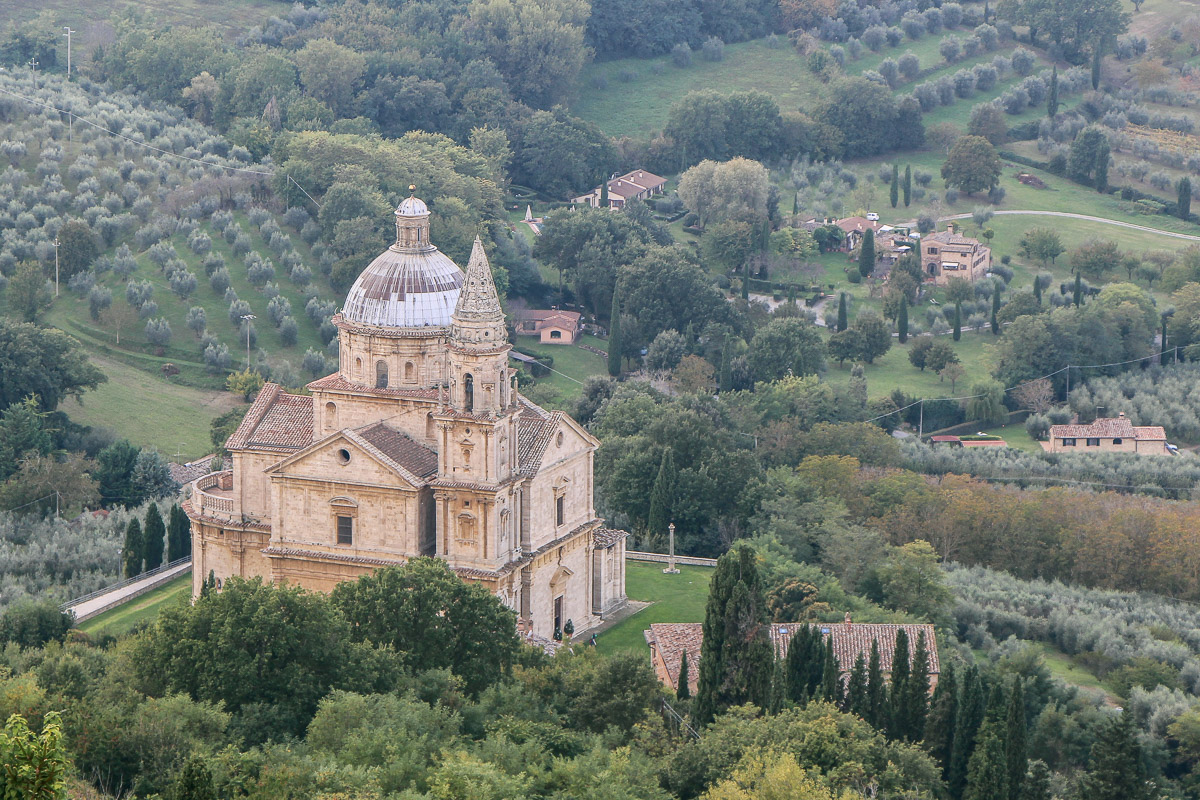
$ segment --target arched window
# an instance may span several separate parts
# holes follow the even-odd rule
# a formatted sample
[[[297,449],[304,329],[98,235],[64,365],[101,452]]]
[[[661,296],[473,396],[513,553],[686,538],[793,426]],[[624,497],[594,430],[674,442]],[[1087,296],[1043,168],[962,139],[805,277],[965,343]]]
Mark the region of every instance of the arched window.
[[[376,362],[376,375],[375,388],[387,388],[388,384],[388,366],[386,362],[382,360]]]
[[[363,367],[361,358],[356,358],[355,361],[354,376],[353,376],[355,380],[362,380],[362,367]]]
[[[405,363],[404,372],[404,381],[413,381],[415,377],[415,371],[414,364],[410,361]]]
[[[464,382],[464,409],[468,412],[473,412],[473,376],[469,373],[465,375]]]
[[[328,402],[325,407],[326,421],[327,428],[337,428],[337,408],[335,402]]]

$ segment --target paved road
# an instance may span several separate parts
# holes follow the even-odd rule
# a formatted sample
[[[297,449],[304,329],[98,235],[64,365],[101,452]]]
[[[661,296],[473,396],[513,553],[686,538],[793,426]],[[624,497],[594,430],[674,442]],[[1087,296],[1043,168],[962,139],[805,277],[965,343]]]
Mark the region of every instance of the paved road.
[[[190,570],[192,565],[188,562],[105,593],[70,606],[67,608],[74,613],[77,620],[85,620],[103,610],[136,596],[150,588],[166,583],[175,577]]]
[[[993,213],[997,216],[1006,215],[1022,215],[1045,216],[1071,218],[1107,224],[1184,240],[1200,242],[1200,236],[1183,234],[1105,218],[1068,212],[1023,210],[997,210]],[[946,220],[969,219],[973,215],[969,213],[944,217],[939,221]]]

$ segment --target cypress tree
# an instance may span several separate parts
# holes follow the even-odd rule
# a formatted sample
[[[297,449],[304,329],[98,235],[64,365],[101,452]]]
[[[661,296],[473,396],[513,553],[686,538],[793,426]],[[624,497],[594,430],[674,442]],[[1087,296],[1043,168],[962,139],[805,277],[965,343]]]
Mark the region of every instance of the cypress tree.
[[[893,163],[892,178],[890,188],[890,203],[892,208],[896,208],[899,201],[899,178],[898,165]]]
[[[784,672],[785,694],[789,701],[799,706],[806,704],[810,697],[809,682],[811,650],[811,627],[803,623],[795,630],[789,643]]]
[[[689,674],[687,650],[685,649],[682,654],[679,673],[678,683],[676,693],[678,699],[685,700],[690,697]]]
[[[1039,306],[1042,304],[1042,290],[1043,292],[1041,281],[1038,276],[1035,276],[1033,284],[1033,293]]]
[[[1168,315],[1164,313],[1161,316],[1161,327],[1160,364],[1164,366],[1168,365],[1168,357],[1167,353],[1168,341]]]
[[[909,207],[911,200],[912,176],[911,165],[906,165],[902,186],[903,194],[903,203],[905,207]]]
[[[849,677],[847,684],[846,701],[844,710],[862,717],[866,712],[867,690],[867,672],[866,663],[862,652],[860,651],[857,656]]]
[[[918,633],[916,646],[913,652],[912,666],[905,693],[904,712],[906,737],[909,741],[919,741],[923,740],[928,708],[929,674],[928,663],[929,655],[924,630]]]
[[[1091,69],[1091,82],[1094,91],[1098,90],[1101,74],[1102,42],[1097,42],[1094,48]]]
[[[962,318],[961,309],[961,301],[956,301],[953,322],[953,332],[952,337],[955,342],[960,341],[961,337]]]
[[[795,192],[794,195],[793,207],[792,216],[798,216],[799,212],[798,196],[798,192]]]
[[[176,800],[217,800],[211,773],[202,759],[197,757],[189,759],[175,785],[174,790],[171,796]]]
[[[874,231],[868,228],[864,233],[860,247],[859,260],[859,272],[861,276],[865,278],[871,275],[874,271],[876,259],[875,250],[875,242]]]
[[[1058,112],[1059,105],[1058,92],[1058,79],[1057,66],[1054,64],[1047,99],[1047,114],[1049,118],[1054,118]]]
[[[1097,146],[1094,166],[1095,180],[1094,184],[1098,193],[1106,193],[1108,188],[1108,174],[1110,155],[1110,148],[1107,137],[1102,137]]]
[[[123,549],[124,569],[126,578],[132,578],[142,573],[143,555],[143,540],[141,523],[135,518],[130,520],[126,528]]]
[[[719,392],[727,392],[732,390],[732,382],[731,361],[732,359],[730,337],[727,333],[722,350],[721,359],[719,381]]]
[[[1192,189],[1189,177],[1185,176],[1179,180],[1177,187],[1177,215],[1182,219],[1187,220],[1190,216],[1190,208],[1192,196]]]
[[[171,562],[190,555],[191,549],[190,523],[186,515],[178,504],[173,504],[169,512],[167,545],[167,561]]]
[[[998,725],[990,720],[981,727],[978,734],[976,746],[970,758],[963,800],[1008,800],[1008,774],[1004,744],[1000,739]]]
[[[821,692],[823,699],[831,703],[840,704],[842,700],[840,675],[837,662],[834,654],[832,636],[830,636],[823,649],[824,653],[821,681]]]
[[[839,332],[846,330],[848,326],[847,299],[845,292],[841,292],[839,298],[838,314],[837,316],[836,331]]]
[[[695,718],[701,726],[711,722],[715,715],[730,705],[753,703],[764,709],[768,701],[774,658],[768,635],[768,616],[755,554],[749,547],[739,546],[722,555],[711,579],[703,629],[703,642],[695,710]]]
[[[998,288],[993,290],[992,300],[992,304],[990,325],[993,335],[998,335],[1000,331],[1000,326],[998,320],[998,314],[1000,307],[1000,293]]]
[[[647,523],[647,534],[651,540],[660,543],[667,534],[667,528],[672,516],[676,490],[677,474],[673,459],[673,451],[669,447],[664,450],[660,460],[660,467],[651,491],[649,513]]]
[[[607,365],[610,376],[619,378],[622,368],[620,317],[620,306],[619,295],[614,287],[610,317]]]
[[[1022,684],[1019,676],[1014,676],[1008,702],[1005,737],[1006,759],[1008,774],[1008,800],[1021,800],[1022,789],[1028,766],[1027,744],[1027,729]]]
[[[909,679],[911,674],[909,640],[905,628],[898,628],[895,638],[890,684],[889,688],[888,731],[892,739],[908,739],[905,712]]]
[[[600,191],[600,208],[607,209],[609,206],[609,199],[608,180],[604,179],[601,184]]]
[[[902,295],[897,318],[898,342],[903,345],[907,340],[908,336],[908,306],[907,297]]]
[[[163,520],[156,504],[152,503],[148,506],[143,532],[143,555],[147,572],[162,565],[163,554],[166,530]]]
[[[750,275],[748,267],[743,267],[743,275],[741,293],[742,299],[747,300],[749,299],[750,280]]]
[[[1141,749],[1136,737],[1131,716],[1128,712],[1122,712],[1118,717],[1103,725],[1096,741],[1092,748],[1089,770],[1080,782],[1079,796],[1094,800],[1145,800],[1152,795],[1148,789],[1141,757]]]
[[[941,767],[943,780],[948,780],[950,764],[953,750],[955,723],[958,699],[958,686],[953,666],[949,663],[940,676],[932,698],[925,728],[924,744],[925,748]]]
[[[1073,297],[1073,302],[1076,307],[1080,307],[1082,304],[1083,291],[1082,293],[1082,280],[1081,273],[1077,272],[1075,278]]]
[[[1035,759],[1029,763],[1029,768],[1024,779],[1021,795],[1021,800],[1052,800],[1052,794],[1050,783],[1051,776],[1048,766],[1041,759]]]
[[[976,737],[983,720],[985,707],[984,689],[977,668],[971,666],[964,677],[956,713],[955,728],[948,781],[951,797],[961,797],[966,784],[969,759],[975,748]]]
[[[880,660],[880,655],[877,641],[872,640],[871,648],[868,661],[866,714],[864,715],[867,722],[877,729],[882,729],[884,724],[886,693]]]

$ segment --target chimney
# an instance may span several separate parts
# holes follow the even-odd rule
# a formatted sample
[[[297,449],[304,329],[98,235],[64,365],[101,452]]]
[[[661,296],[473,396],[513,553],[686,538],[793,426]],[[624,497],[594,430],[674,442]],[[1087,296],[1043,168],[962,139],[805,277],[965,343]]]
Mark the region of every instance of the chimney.
[[[847,626],[852,625],[852,621],[850,612],[847,611],[845,615],[845,623]]]
[[[1118,417],[1119,419],[1123,419],[1126,417],[1125,416],[1124,412],[1119,412]]]

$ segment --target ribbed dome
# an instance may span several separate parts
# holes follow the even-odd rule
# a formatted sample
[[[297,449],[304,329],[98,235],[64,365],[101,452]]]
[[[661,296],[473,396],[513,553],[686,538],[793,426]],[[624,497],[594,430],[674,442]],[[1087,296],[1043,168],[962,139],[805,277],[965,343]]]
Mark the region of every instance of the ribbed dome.
[[[421,199],[411,196],[401,202],[395,213],[398,216],[429,216],[429,211],[426,205]]]
[[[452,260],[431,245],[420,249],[402,248],[394,245],[373,260],[361,274],[349,291],[342,313],[344,318],[366,325],[414,328],[433,326],[449,326],[463,283],[464,274]]]

